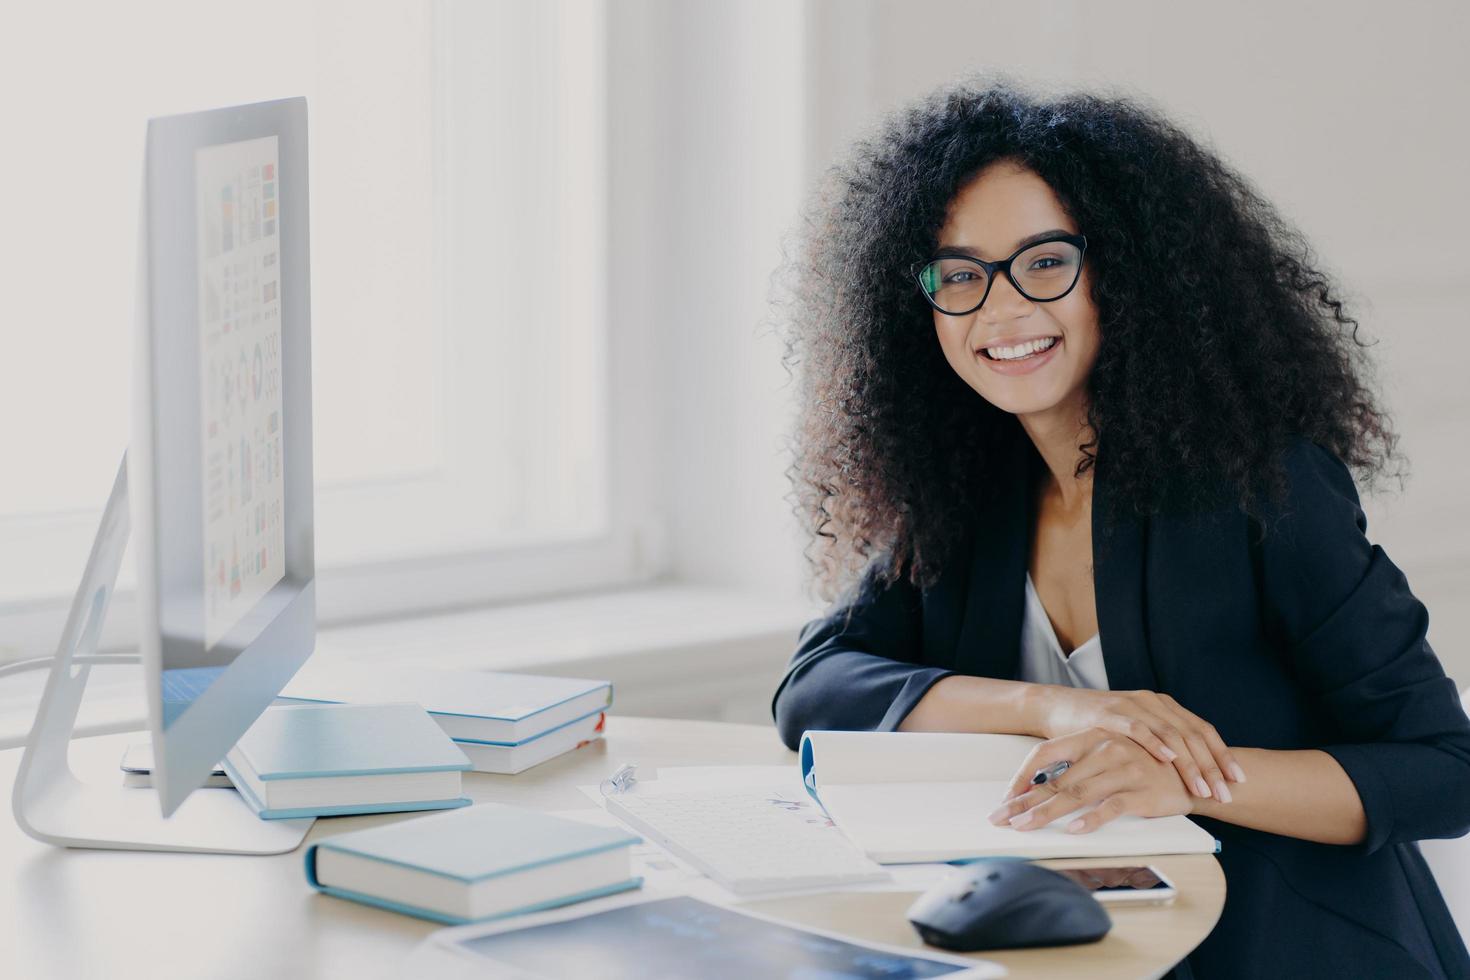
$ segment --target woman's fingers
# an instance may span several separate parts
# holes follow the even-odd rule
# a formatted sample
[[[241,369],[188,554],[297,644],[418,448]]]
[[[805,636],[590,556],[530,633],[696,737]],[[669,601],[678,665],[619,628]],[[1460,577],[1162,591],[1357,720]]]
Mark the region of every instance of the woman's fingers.
[[[1156,759],[1174,766],[1187,791],[1194,796],[1231,802],[1227,781],[1244,782],[1245,772],[1213,726],[1179,704],[1171,695],[1145,689],[1113,692],[1082,691],[1050,686],[1050,707],[1043,729],[1047,735],[1065,734],[1072,722],[1126,735]],[[1026,791],[1019,779],[1012,787],[1011,795]]]
[[[1117,733],[1128,736],[1161,761],[1166,763],[1173,762],[1181,752],[1182,746],[1170,746],[1159,733],[1165,726],[1159,718],[1149,714],[1140,715],[1115,712],[1105,718],[1101,726]]]
[[[1183,731],[1168,719],[1157,714],[1150,713],[1132,717],[1120,714],[1113,716],[1119,732],[1129,736],[1162,761],[1172,763],[1190,792],[1202,798],[1210,798],[1211,792],[1204,778],[1196,755],[1189,745]],[[1151,750],[1149,744],[1134,734],[1139,730],[1147,732],[1152,738],[1168,748],[1170,752],[1167,758]],[[1212,762],[1212,758],[1207,755],[1205,760]]]
[[[1200,767],[1204,778],[1218,801],[1226,803],[1231,802],[1231,796],[1227,786],[1225,777],[1203,737],[1197,732],[1190,732],[1185,738],[1194,757],[1198,762],[1202,763]]]
[[[1103,730],[1094,728],[1083,730],[1038,744],[1027,756],[1008,786],[1005,796],[1007,800],[1017,797],[1031,789],[1033,777],[1037,770],[1045,768],[1059,761],[1074,762],[1083,757],[1090,748],[1111,734]]]
[[[1053,821],[1129,788],[1137,788],[1141,779],[1136,764],[1130,764],[1069,780],[1070,772],[1066,774],[1046,799],[1010,818],[1008,822],[1015,829],[1025,831],[1045,827]],[[1036,791],[1046,791],[1046,786],[1039,786]]]
[[[1161,694],[1160,697],[1170,708],[1195,722],[1218,767],[1233,781],[1242,782],[1246,780],[1245,773],[1229,748],[1212,725],[1185,709],[1171,695]]]
[[[1213,757],[1206,753],[1202,756],[1190,742],[1188,732],[1169,718],[1160,718],[1158,722],[1164,738],[1171,744],[1177,747],[1178,755],[1173,765],[1188,791],[1202,798],[1209,798],[1213,795],[1210,786],[1205,777],[1205,771],[1201,766],[1213,766]]]
[[[1173,766],[1188,793],[1200,798],[1214,798],[1226,803],[1231,802],[1228,780],[1243,781],[1244,773],[1214,727],[1178,704],[1170,695],[1149,691],[1122,692],[1101,714],[1094,727],[1043,742],[1031,752],[1006,789],[1006,800],[1014,799],[1030,791],[1034,774],[1060,760],[1076,761],[1096,742],[1113,734],[1124,735],[1160,761]]]
[[[1154,726],[1154,733],[1180,753],[1175,765],[1184,784],[1193,794],[1204,798],[1213,797],[1227,803],[1231,801],[1225,773],[1243,772],[1213,726],[1181,705],[1171,695],[1139,690],[1129,695],[1134,707]]]
[[[1122,815],[1133,811],[1141,802],[1143,794],[1139,791],[1124,790],[1105,797],[1092,809],[1069,822],[1064,829],[1068,833],[1086,833],[1091,832]]]
[[[1064,789],[1070,792],[1104,770],[1108,763],[1104,758],[1091,751],[1089,747],[1076,749],[1080,760],[1059,777],[1044,784],[1031,785],[1028,778],[1025,788],[1017,793],[1012,793],[986,818],[996,826],[1006,825],[1014,817],[1051,799]],[[1098,733],[1104,738],[1108,737],[1106,733]]]
[[[1212,795],[1221,802],[1231,802],[1231,795],[1227,785],[1226,768],[1234,763],[1234,759],[1212,726],[1180,705],[1169,695],[1159,695],[1159,710],[1169,718],[1184,734],[1188,750],[1211,791],[1202,795]],[[1224,758],[1216,751],[1215,744],[1224,752]],[[1199,785],[1185,782],[1197,790]]]

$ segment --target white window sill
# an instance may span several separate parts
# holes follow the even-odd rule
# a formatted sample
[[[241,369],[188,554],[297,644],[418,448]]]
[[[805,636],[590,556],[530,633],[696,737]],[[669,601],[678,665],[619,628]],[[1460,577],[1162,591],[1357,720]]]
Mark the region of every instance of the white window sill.
[[[435,668],[516,671],[608,679],[615,685],[614,711],[621,714],[770,723],[769,700],[795,646],[800,627],[822,611],[813,603],[728,589],[676,584],[649,586],[326,629],[319,633],[315,658],[358,663],[413,663]],[[146,727],[140,667],[94,667],[78,721],[77,734],[95,734]],[[0,680],[0,748],[24,743],[46,676],[45,670]]]

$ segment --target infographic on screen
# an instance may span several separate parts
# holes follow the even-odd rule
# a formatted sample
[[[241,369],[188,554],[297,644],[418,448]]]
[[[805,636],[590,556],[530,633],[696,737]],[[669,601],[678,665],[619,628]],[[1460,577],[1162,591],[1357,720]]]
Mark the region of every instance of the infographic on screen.
[[[205,646],[211,647],[283,577],[285,565],[283,520],[281,344],[277,136],[199,149],[196,158],[201,392],[202,406]]]

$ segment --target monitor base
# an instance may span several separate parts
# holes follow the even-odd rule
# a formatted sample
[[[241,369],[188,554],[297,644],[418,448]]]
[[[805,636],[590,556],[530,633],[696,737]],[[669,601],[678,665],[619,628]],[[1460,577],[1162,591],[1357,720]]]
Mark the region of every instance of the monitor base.
[[[260,820],[234,789],[202,789],[190,795],[171,817],[163,817],[156,790],[80,782],[70,768],[68,749],[92,662],[120,662],[126,658],[94,654],[130,530],[126,459],[124,455],[64,631],[18,770],[12,796],[12,808],[19,827],[35,839],[58,846],[138,850],[187,851],[240,854],[280,854],[299,847],[314,819]]]
[[[51,780],[40,799],[31,799],[24,815],[17,811],[17,820],[30,836],[56,846],[135,850],[201,852],[252,855],[285,854],[299,847],[315,821],[311,818],[269,820],[259,819],[234,789],[210,788],[195,790],[170,817],[163,818],[154,789],[82,783],[67,769],[59,779]]]

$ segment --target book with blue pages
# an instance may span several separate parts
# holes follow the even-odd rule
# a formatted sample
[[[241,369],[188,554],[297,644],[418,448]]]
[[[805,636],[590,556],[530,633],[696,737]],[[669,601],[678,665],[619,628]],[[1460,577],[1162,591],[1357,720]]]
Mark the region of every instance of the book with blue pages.
[[[307,661],[281,693],[282,700],[332,702],[415,701],[424,707],[450,738],[503,746],[520,744],[565,725],[581,722],[608,710],[612,702],[612,684],[608,681],[488,671],[459,671],[381,664],[362,665],[314,658]]]
[[[640,887],[642,879],[631,873],[630,847],[642,839],[623,830],[584,823],[510,805],[487,803],[448,813],[425,816],[328,838],[307,848],[304,870],[311,887],[335,896],[444,923],[463,924],[547,909]]]
[[[470,760],[475,771],[498,774],[517,774],[541,763],[594,742],[602,738],[605,726],[604,712],[597,712],[517,743],[500,743],[469,740],[455,740],[455,744]]]
[[[462,795],[462,772],[470,768],[469,760],[416,703],[333,705],[278,705],[267,708],[223,760],[223,768],[246,802],[264,819],[437,809],[468,806],[471,801]]]

